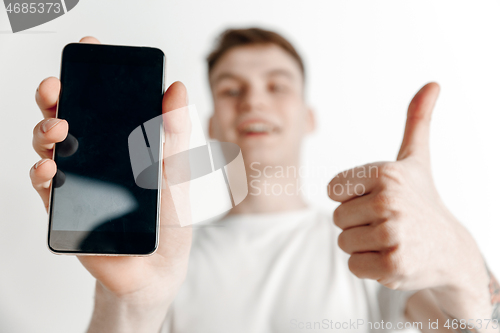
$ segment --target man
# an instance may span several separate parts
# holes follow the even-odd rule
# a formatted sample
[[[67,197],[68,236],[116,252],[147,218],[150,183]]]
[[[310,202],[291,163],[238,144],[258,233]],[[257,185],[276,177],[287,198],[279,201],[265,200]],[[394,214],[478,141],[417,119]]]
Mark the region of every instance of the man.
[[[436,83],[427,84],[415,96],[409,106],[405,133],[397,161],[373,163],[337,175],[328,186],[328,196],[342,204],[334,211],[334,224],[329,215],[306,205],[297,188],[298,172],[288,172],[299,168],[300,144],[305,135],[314,130],[314,117],[304,98],[304,67],[301,59],[291,44],[278,34],[260,28],[228,30],[222,34],[217,46],[208,59],[210,85],[214,103],[214,113],[210,120],[210,138],[237,143],[243,151],[250,189],[247,198],[222,219],[199,228],[172,228],[178,224],[168,189],[162,189],[160,246],[151,257],[78,257],[82,263],[96,279],[95,308],[88,332],[158,332],[162,326],[162,332],[272,332],[321,331],[364,332],[404,328],[405,320],[423,332],[437,332],[445,329],[446,319],[450,328],[456,328],[459,318],[467,323],[457,328],[463,332],[498,332],[491,323],[487,329],[485,321],[498,316],[498,286],[486,266],[475,242],[442,203],[432,181],[429,159],[428,140],[431,113],[440,88]],[[56,78],[48,78],[41,83],[35,96],[45,118],[34,129],[34,148],[42,158],[30,171],[31,178],[47,209],[50,181],[56,171],[56,164],[50,159],[54,143],[64,140],[69,126],[64,120],[54,119],[60,83]],[[176,81],[164,92],[163,113],[187,105],[187,93],[182,83]],[[166,129],[165,154],[171,153],[184,129],[181,122]],[[80,42],[99,43],[95,38],[85,37]],[[279,176],[269,170],[287,170]]]

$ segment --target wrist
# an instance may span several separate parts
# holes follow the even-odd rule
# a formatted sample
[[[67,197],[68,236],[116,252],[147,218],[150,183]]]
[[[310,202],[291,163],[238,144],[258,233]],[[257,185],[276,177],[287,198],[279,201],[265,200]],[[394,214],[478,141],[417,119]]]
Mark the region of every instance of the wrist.
[[[133,293],[122,295],[117,295],[111,292],[107,289],[98,281],[96,281],[95,298],[94,310],[89,328],[87,333],[101,332],[105,331],[111,333],[117,332],[124,333],[132,332],[137,333],[157,333],[161,326],[175,295],[172,291],[166,290],[152,286]]]
[[[488,284],[488,277],[485,262],[477,243],[469,232],[454,216],[450,214],[451,224],[450,222],[451,230],[449,240],[446,246],[445,253],[442,258],[440,264],[447,268],[442,275],[442,283],[434,289],[451,293],[464,295],[477,293],[479,287],[483,293],[484,286]]]
[[[451,257],[454,260],[450,264],[446,274],[441,285],[430,289],[437,301],[441,309],[448,315],[458,319],[487,319],[491,318],[491,306],[488,289],[489,281],[489,277],[485,262],[477,245],[472,237],[463,226],[459,225],[457,229],[457,238],[455,242],[455,246],[458,250]]]

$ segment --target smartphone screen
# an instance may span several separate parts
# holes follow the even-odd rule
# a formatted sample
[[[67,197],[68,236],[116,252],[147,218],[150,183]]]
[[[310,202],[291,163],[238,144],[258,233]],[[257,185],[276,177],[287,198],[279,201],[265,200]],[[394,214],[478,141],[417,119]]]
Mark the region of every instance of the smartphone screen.
[[[149,120],[161,115],[164,80],[164,69],[165,57],[161,50],[154,48],[75,43],[67,45],[63,50],[60,79],[61,89],[58,104],[57,117],[66,120],[69,125],[69,133],[65,140],[55,145],[54,157],[58,170],[52,181],[49,214],[49,227],[48,244],[51,251],[58,253],[120,255],[148,255],[157,248],[158,236],[160,195],[161,185],[154,189],[141,188],[135,182],[130,160],[128,138],[132,131]],[[155,151],[150,151],[156,161],[161,161],[162,145],[157,142]],[[161,181],[159,162],[156,168],[157,182]],[[157,127],[158,134],[151,137],[160,138],[161,127]]]

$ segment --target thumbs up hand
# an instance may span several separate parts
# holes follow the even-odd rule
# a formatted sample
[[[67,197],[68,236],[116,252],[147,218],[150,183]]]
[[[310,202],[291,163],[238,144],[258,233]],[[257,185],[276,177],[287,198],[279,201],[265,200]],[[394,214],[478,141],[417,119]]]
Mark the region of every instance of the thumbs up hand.
[[[351,256],[348,262],[350,271],[360,278],[374,279],[389,288],[409,290],[429,288],[457,290],[467,284],[476,286],[479,279],[481,288],[488,282],[483,260],[475,241],[444,205],[435,187],[431,173],[429,154],[429,132],[431,115],[440,90],[438,83],[429,83],[418,92],[409,105],[403,141],[396,161],[372,163],[343,172],[334,177],[328,186],[329,198],[342,203],[334,212],[334,223],[343,230],[338,239],[339,247]]]

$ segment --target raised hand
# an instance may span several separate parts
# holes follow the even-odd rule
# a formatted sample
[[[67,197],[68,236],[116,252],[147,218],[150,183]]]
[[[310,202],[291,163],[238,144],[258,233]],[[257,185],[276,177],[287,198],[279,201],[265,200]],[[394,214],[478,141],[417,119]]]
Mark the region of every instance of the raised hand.
[[[409,105],[403,141],[396,161],[372,163],[340,173],[329,183],[328,190],[330,198],[341,203],[334,213],[334,223],[343,230],[338,239],[339,247],[350,255],[349,268],[357,277],[373,279],[390,288],[407,289],[419,289],[444,286],[459,285],[467,275],[455,273],[463,270],[463,260],[474,257],[473,265],[477,272],[484,272],[484,266],[477,246],[469,234],[444,205],[435,187],[431,173],[429,147],[429,134],[431,115],[440,90],[437,83],[429,83],[418,92]]]
[[[135,325],[128,322],[126,331],[135,329],[139,330],[147,326],[157,329],[185,276],[191,244],[192,232],[191,227],[180,227],[168,186],[164,169],[161,203],[160,239],[158,249],[153,255],[145,257],[79,256],[78,258],[85,267],[97,280],[96,291],[97,289],[96,301],[101,300],[101,304],[113,304],[120,309],[125,303],[127,308],[134,309],[136,314],[142,311],[147,314],[145,322],[137,316]],[[53,76],[42,81],[36,92],[36,101],[45,119],[35,126],[33,133],[33,147],[42,159],[31,168],[30,175],[33,186],[39,194],[47,210],[48,208],[50,183],[58,167],[52,159],[52,151],[56,142],[62,142],[68,134],[68,122],[55,118],[57,102],[61,86],[60,81]],[[175,113],[165,130],[164,156],[172,155],[187,148],[190,132],[189,118],[184,119],[181,113]],[[165,92],[162,105],[164,116],[170,111],[187,106],[187,90],[181,82],[175,82]],[[113,316],[108,314],[107,323],[114,326],[99,326],[99,330],[113,332],[120,329],[118,324],[113,322]],[[100,43],[96,38],[86,37],[79,42],[88,43]],[[100,321],[98,313],[94,312],[93,323]]]

